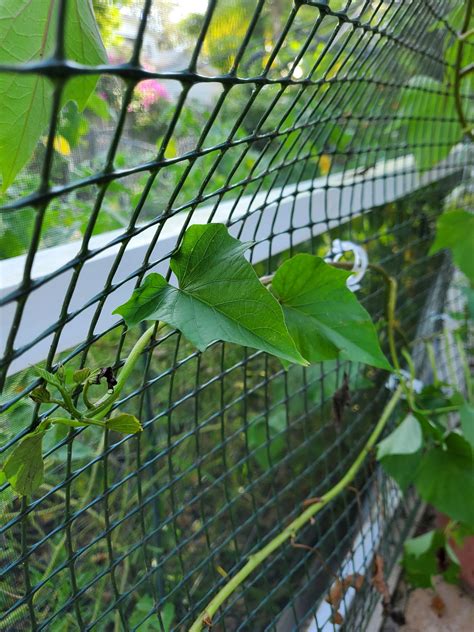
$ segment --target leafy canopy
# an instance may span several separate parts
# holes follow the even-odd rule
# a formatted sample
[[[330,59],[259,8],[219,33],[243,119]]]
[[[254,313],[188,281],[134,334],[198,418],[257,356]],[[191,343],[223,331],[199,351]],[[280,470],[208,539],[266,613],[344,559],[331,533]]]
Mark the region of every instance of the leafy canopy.
[[[455,555],[446,540],[444,533],[434,530],[414,538],[407,540],[404,545],[404,554],[402,562],[406,575],[407,579],[412,586],[425,588],[432,587],[432,577],[441,573],[446,581],[455,583],[458,578],[459,572],[459,563]],[[444,550],[446,552],[441,559],[444,560],[441,566],[439,562],[440,556]]]
[[[30,158],[47,125],[51,112],[53,85],[50,80],[39,74],[0,73],[0,101],[2,113],[0,120],[0,170],[3,190],[7,189]],[[54,55],[59,3],[55,0],[4,0],[0,5],[0,64],[17,64],[43,60]],[[107,62],[107,58],[94,15],[90,0],[68,0],[65,24],[65,54],[68,59],[82,64],[95,65]],[[97,83],[97,76],[81,76],[71,80],[65,85],[62,97],[62,105],[72,100],[76,102],[80,110],[84,108]]]

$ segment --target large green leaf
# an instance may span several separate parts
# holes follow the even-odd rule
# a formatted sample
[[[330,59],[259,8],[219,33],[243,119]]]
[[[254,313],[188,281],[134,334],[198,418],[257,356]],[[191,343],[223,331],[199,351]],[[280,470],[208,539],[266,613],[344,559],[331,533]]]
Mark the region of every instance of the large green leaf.
[[[173,287],[159,274],[150,274],[133,294],[129,301],[115,310],[131,327],[144,320],[158,320],[178,329],[199,349],[204,350],[212,341],[221,340],[255,348],[277,356],[286,361],[307,364],[296,348],[287,330],[280,305],[260,282],[253,268],[243,255],[248,246],[231,237],[223,224],[192,225],[186,232],[179,250],[172,256],[170,265],[179,282],[179,288]]]
[[[45,432],[44,430],[38,430],[23,437],[6,460],[3,466],[3,472],[6,478],[17,493],[23,495],[31,495],[42,482],[44,469],[42,453],[42,442]]]
[[[390,370],[390,365],[380,349],[377,334],[369,315],[346,285],[346,281],[350,273],[335,268],[318,257],[307,254],[299,254],[284,263],[277,271],[272,282],[272,291],[283,307],[287,326],[302,356],[312,363],[339,357]]]
[[[471,284],[474,285],[474,214],[463,210],[454,210],[441,214],[437,221],[436,238],[430,250],[430,255],[444,248],[449,248],[452,253],[453,261],[468,278]]]
[[[418,492],[423,499],[454,520],[460,521],[470,527],[474,525],[474,504],[472,500],[474,496],[474,459],[473,450],[467,441],[457,433],[451,433],[446,440],[446,446],[437,446],[432,448],[423,456],[416,476],[415,483]]]
[[[403,118],[409,149],[414,155],[418,169],[422,171],[427,170],[448,155],[453,145],[461,139],[462,133],[456,111],[453,93],[447,86],[429,76],[416,76],[411,78],[401,93],[399,113]]]
[[[0,77],[0,102],[2,114],[0,118],[0,168],[3,190],[7,189],[18,173],[30,158],[42,133],[45,129],[51,113],[53,84],[41,75],[4,73]],[[0,63],[15,64],[46,59],[54,53],[58,9],[58,0],[3,0],[0,4]],[[68,59],[84,64],[93,65],[104,63],[107,59],[94,16],[90,0],[70,0],[67,4],[65,32],[65,49]],[[95,76],[82,76],[74,79],[66,85],[63,96],[63,104],[72,99],[76,100],[80,109],[84,108],[97,80]]]

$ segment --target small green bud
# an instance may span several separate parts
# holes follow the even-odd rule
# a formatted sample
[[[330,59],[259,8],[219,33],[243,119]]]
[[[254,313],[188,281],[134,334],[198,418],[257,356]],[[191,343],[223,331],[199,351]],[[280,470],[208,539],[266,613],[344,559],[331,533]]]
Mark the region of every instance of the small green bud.
[[[84,367],[84,368],[74,371],[73,376],[73,381],[78,384],[81,384],[87,380],[91,373],[91,369],[87,367]]]
[[[50,393],[46,387],[42,386],[37,386],[29,395],[30,399],[31,399],[36,403],[40,404],[47,403],[51,401],[51,397]]]
[[[64,365],[60,364],[58,367],[56,374],[58,378],[61,382],[64,382],[65,380],[66,375]]]

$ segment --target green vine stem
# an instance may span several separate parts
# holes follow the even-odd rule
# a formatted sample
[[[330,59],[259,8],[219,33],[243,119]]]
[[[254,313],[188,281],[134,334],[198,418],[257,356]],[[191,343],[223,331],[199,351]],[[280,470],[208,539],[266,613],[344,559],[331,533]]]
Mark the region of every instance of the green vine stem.
[[[85,418],[89,419],[93,418],[97,420],[103,418],[110,410],[112,405],[118,398],[121,392],[134,368],[140,356],[147,346],[152,338],[158,326],[158,322],[154,322],[142,335],[135,344],[125,362],[117,377],[117,383],[114,388],[113,393],[108,394],[98,401],[90,411],[86,413]]]
[[[454,91],[455,105],[459,121],[461,125],[463,132],[468,135],[472,142],[474,139],[474,130],[469,125],[464,112],[461,91],[461,85],[462,79],[472,71],[471,64],[463,69],[462,63],[465,41],[471,36],[473,32],[469,27],[472,14],[473,0],[467,0],[463,24],[458,39],[458,45],[454,73]]]
[[[353,480],[360,469],[365,459],[374,446],[391,416],[402,395],[402,387],[399,386],[386,405],[374,429],[359,454],[343,477],[335,485],[319,498],[319,502],[311,505],[265,546],[256,553],[250,556],[247,562],[223,587],[213,598],[199,615],[190,628],[188,632],[198,632],[202,630],[204,625],[208,625],[212,622],[212,618],[225,601],[234,593],[245,580],[250,575],[276,550],[286,542],[294,539],[299,531],[326,505],[342,492]]]

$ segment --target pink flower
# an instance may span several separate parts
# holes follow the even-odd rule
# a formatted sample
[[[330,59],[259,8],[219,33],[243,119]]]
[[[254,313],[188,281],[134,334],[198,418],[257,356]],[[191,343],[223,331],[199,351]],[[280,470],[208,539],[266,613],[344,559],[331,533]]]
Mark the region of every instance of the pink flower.
[[[149,110],[152,105],[160,99],[169,99],[169,94],[166,88],[155,79],[148,79],[150,80],[145,80],[139,83],[136,88],[136,93],[140,100],[142,106],[145,111]]]

